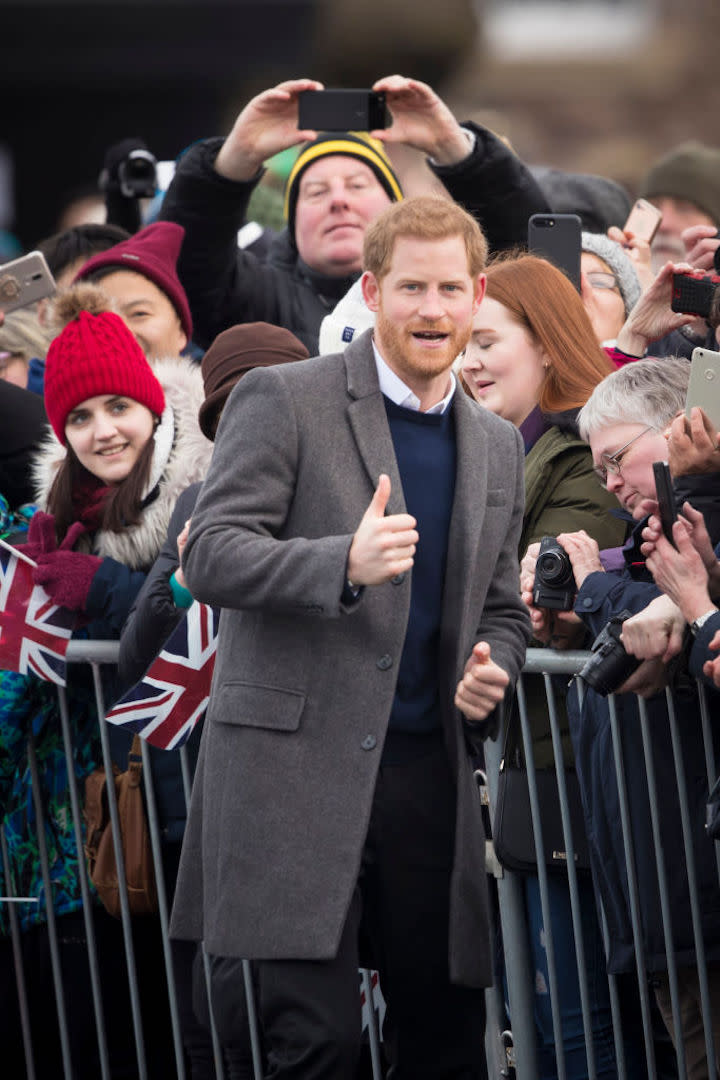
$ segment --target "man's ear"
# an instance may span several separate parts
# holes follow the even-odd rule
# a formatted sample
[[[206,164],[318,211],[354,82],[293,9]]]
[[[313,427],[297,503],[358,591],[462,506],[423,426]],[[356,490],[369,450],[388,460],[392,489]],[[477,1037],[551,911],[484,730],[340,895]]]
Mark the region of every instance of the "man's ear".
[[[473,306],[473,313],[477,312],[478,308],[484,297],[486,291],[487,279],[486,274],[482,273],[476,277]]]
[[[373,272],[365,271],[362,276],[361,281],[361,287],[364,301],[369,310],[375,313],[379,310],[379,295],[380,293],[379,284]]]

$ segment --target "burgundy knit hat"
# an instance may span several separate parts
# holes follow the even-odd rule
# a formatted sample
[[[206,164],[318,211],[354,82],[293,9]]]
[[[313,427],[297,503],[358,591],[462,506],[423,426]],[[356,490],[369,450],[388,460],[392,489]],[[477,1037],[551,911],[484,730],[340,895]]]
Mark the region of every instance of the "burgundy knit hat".
[[[202,358],[201,367],[204,381],[205,399],[199,410],[200,427],[207,438],[214,440],[216,424],[225,402],[234,386],[245,373],[256,367],[270,366],[307,359],[309,354],[305,346],[288,330],[263,322],[235,325],[218,335]]]
[[[190,309],[185,291],[179,280],[176,267],[185,232],[182,226],[171,222],[157,222],[144,228],[128,239],[90,258],[81,268],[74,278],[75,282],[92,277],[97,270],[111,268],[130,270],[147,277],[167,295],[177,312],[188,341],[192,338],[193,327]]]
[[[134,336],[119,316],[107,310],[94,315],[83,309],[51,343],[46,359],[44,389],[46,413],[58,440],[65,443],[65,425],[68,414],[80,403],[95,396],[110,394],[126,396],[146,406],[154,415],[161,416],[165,407],[164,392]]]

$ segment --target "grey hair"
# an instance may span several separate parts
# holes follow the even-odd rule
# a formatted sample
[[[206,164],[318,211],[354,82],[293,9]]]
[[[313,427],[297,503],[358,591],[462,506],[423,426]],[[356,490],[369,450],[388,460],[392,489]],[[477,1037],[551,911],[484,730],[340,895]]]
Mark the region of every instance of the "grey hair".
[[[600,429],[619,424],[641,424],[662,431],[676,414],[684,409],[691,366],[688,360],[682,357],[650,358],[629,363],[609,375],[597,385],[577,417],[580,436],[586,441]]]

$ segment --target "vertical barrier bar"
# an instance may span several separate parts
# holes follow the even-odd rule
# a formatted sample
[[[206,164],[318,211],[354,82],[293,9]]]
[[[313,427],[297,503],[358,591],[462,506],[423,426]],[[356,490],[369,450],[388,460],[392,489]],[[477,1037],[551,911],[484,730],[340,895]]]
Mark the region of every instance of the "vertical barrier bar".
[[[574,844],[571,825],[565,773],[562,743],[553,687],[550,674],[544,674],[544,680],[550,723],[566,856],[574,939],[586,1049],[588,1072],[590,1080],[596,1080],[597,1074],[592,1021],[590,1013],[590,1006],[586,965]]]
[[[646,965],[641,923],[636,868],[625,777],[625,767],[614,695],[610,694],[607,698],[611,727],[614,760],[617,783],[626,867],[628,878],[628,886],[635,951],[636,967],[639,988],[644,1041],[648,1070],[651,1076],[656,1076],[656,1065],[650,1011],[649,990],[646,978]]]
[[[681,824],[685,848],[686,864],[698,976],[700,989],[708,1072],[709,1076],[715,1076],[717,1072],[714,1044],[712,1034],[712,1020],[706,958],[704,945],[697,887],[697,876],[689,811],[688,795],[679,730],[671,692],[667,688],[666,697],[681,816]]]
[[[217,1080],[223,1080],[224,1072],[223,1054],[213,1011],[211,977],[209,958],[205,950],[203,942],[199,942],[198,947],[201,951],[203,969],[210,1022],[210,1030],[214,1062]],[[186,818],[189,812],[191,796],[192,783],[187,746],[182,746],[179,750]]]
[[[680,1016],[680,1008],[676,958],[672,938],[672,928],[667,876],[659,817],[659,810],[654,762],[652,756],[652,746],[646,704],[639,696],[637,700],[639,711],[644,757],[648,786],[649,803],[657,869],[665,948],[668,967],[668,973],[678,1066],[679,1080],[686,1080],[687,1071]]]
[[[81,814],[74,764],[74,756],[66,691],[64,687],[58,687],[58,699],[69,792],[78,865],[78,879],[81,892],[83,915],[88,951],[88,960],[102,1080],[110,1080],[110,1068],[107,1043],[93,915],[93,903],[88,884],[88,879],[82,835]]]
[[[168,909],[163,866],[159,824],[152,772],[150,753],[146,740],[140,739],[143,771],[143,787],[146,800],[148,823],[154,867],[165,969],[175,1058],[178,1080],[185,1080],[185,1065],[174,973],[173,959],[169,935]],[[106,723],[103,717],[101,724]]]
[[[19,925],[14,903],[15,891],[12,877],[4,825],[0,825],[0,845],[2,856],[3,874],[7,893],[8,915],[10,925],[16,983],[23,1044],[26,1064],[27,1080],[35,1080],[35,1072],[31,1030],[28,1007]]]
[[[258,1024],[250,962],[246,959],[242,959],[242,966],[244,986],[248,1013],[248,1021],[251,1043],[251,1050],[255,1080],[263,1080],[263,1073]]]
[[[370,973],[367,969],[362,969],[362,981],[368,1013],[368,1034],[373,1080],[382,1080],[382,1070],[380,1052],[380,1041],[374,1005],[372,983]]]
[[[510,1013],[518,1080],[537,1080],[538,1074],[537,1068],[533,993],[534,981],[530,967],[523,893],[519,876],[506,871],[497,882]],[[497,801],[497,787],[502,744],[500,738],[486,741],[484,753],[491,807],[493,811]]]
[[[148,1074],[144,1046],[142,1020],[137,981],[137,973],[132,936],[132,928],[123,855],[122,839],[115,788],[113,782],[108,782],[106,786],[118,881],[123,937],[125,949],[134,1037],[139,1074],[139,1080],[147,1080]],[[107,778],[113,777],[112,760],[106,723],[104,719],[106,712],[98,662],[92,662],[92,667],[98,714],[101,718],[99,728],[104,766]]]
[[[566,1069],[563,1042],[562,1027],[559,1004],[559,989],[549,896],[548,873],[545,861],[542,825],[536,773],[532,749],[532,736],[527,709],[524,685],[524,676],[520,676],[516,690],[523,742],[526,749],[525,760],[529,792],[543,921],[550,988],[551,1009],[558,1080],[566,1080]]]
[[[708,778],[708,791],[711,790],[717,778],[717,772],[715,764],[714,741],[713,741],[707,697],[707,687],[698,679],[696,683],[699,699],[703,740]],[[720,839],[714,842],[718,877],[720,881]]]
[[[54,908],[52,887],[46,843],[44,813],[41,800],[38,768],[33,736],[30,732],[27,744],[28,762],[31,776],[32,794],[36,820],[38,845],[45,898],[49,944],[59,1032],[63,1070],[66,1080],[72,1080],[72,1068],[60,957]]]

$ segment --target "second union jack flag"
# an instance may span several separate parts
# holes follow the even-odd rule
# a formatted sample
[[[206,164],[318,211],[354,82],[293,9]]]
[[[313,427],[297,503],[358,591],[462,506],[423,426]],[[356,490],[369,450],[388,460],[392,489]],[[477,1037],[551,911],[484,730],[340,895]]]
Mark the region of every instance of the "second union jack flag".
[[[4,547],[0,547],[0,670],[31,674],[62,686],[66,686],[66,669],[65,656],[75,620],[74,613],[53,603],[43,588],[33,583],[33,568]]]
[[[143,678],[111,709],[105,718],[111,723],[124,726],[157,747],[168,750],[178,748],[188,739],[195,725],[205,711],[209,697],[216,652],[218,616],[210,606],[195,601],[171,635]]]

